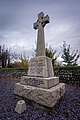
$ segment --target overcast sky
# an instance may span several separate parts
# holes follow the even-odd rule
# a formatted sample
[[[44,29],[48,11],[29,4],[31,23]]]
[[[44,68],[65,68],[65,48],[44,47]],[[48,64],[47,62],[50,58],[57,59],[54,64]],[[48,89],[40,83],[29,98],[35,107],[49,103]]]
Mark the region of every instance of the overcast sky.
[[[4,45],[6,45],[15,51],[17,51],[18,53],[22,53],[20,52],[25,51],[27,56],[31,57],[34,51],[33,49],[35,45],[35,41],[37,40],[37,31],[33,29],[33,24],[37,19],[37,14],[43,11],[45,15],[48,14],[50,18],[50,23],[46,25],[45,30],[45,38],[46,44],[48,44],[50,45],[59,52],[63,43],[63,41],[66,41],[67,44],[70,44],[73,50],[77,50],[77,48],[80,52],[80,0],[0,0],[0,45],[6,44]]]

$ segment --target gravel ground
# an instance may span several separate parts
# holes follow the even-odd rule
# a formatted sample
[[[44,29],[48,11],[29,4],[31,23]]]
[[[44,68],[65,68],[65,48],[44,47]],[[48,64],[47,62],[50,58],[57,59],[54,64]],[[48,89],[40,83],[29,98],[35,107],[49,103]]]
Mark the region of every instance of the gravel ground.
[[[7,80],[3,79],[5,80],[0,80],[0,120],[80,120],[80,87],[76,86],[74,86],[66,85],[66,92],[60,103],[56,106],[55,112],[50,114],[49,112],[37,107],[38,106],[33,105],[29,103],[29,105],[27,102],[27,109],[24,113],[20,114],[20,115],[15,112],[15,109],[14,111],[17,102],[20,98],[15,96],[13,91],[14,89],[14,84],[19,81],[17,80]]]

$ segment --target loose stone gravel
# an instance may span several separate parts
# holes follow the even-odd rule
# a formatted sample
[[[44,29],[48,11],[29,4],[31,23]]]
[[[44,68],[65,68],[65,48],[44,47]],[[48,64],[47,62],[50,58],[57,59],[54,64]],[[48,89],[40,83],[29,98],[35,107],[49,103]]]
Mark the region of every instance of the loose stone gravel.
[[[29,102],[26,101],[27,109],[24,113],[20,114],[19,114],[15,112],[15,108],[17,101],[21,99],[21,98],[15,95],[14,92],[14,86],[16,82],[19,82],[19,80],[7,80],[4,79],[0,80],[0,120],[80,120],[80,87],[78,86],[76,86],[66,85],[66,92],[64,96],[61,100],[60,103],[57,104],[54,110],[53,109],[49,112],[45,107],[45,110],[38,107],[36,106],[38,105],[34,105]]]

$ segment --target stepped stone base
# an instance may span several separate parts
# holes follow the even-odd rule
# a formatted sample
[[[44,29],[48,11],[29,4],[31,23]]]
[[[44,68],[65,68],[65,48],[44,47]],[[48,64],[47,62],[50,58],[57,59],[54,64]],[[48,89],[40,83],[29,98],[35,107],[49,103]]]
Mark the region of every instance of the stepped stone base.
[[[46,88],[47,89],[52,87],[58,84],[59,84],[59,77],[51,77],[47,78],[35,77],[23,76],[21,79],[21,83],[25,85],[28,85],[41,88]]]
[[[32,86],[26,85],[24,85],[20,83],[16,83],[15,86],[14,93],[18,95],[34,101],[37,103],[41,104],[42,105],[48,106],[49,107],[53,107],[57,102],[63,95],[65,91],[65,84],[64,83],[60,83],[57,85],[49,89],[40,88]]]

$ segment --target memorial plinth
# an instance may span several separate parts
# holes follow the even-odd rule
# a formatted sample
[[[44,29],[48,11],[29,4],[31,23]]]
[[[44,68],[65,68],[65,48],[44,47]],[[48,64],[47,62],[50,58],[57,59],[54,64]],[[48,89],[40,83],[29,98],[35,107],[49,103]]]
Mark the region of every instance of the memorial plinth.
[[[59,77],[55,77],[54,74],[53,69],[52,62],[51,58],[45,56],[45,45],[44,32],[44,28],[47,23],[49,23],[49,17],[48,15],[44,16],[44,14],[42,11],[39,15],[38,13],[38,18],[37,22],[33,23],[35,24],[33,25],[35,30],[38,29],[37,42],[36,57],[32,58],[29,63],[28,75],[21,78],[21,82],[20,83],[16,83],[15,86],[14,93],[18,95],[34,101],[37,103],[50,107],[53,107],[62,96],[64,95],[65,91],[65,84],[63,83],[59,83]]]
[[[35,101],[35,102],[48,107],[53,107],[57,102],[63,95],[65,91],[65,84],[64,83],[60,83],[57,85],[48,89],[45,89],[32,86],[26,85],[24,85],[20,83],[16,83],[15,90],[15,94],[17,94],[18,95],[34,101]]]

